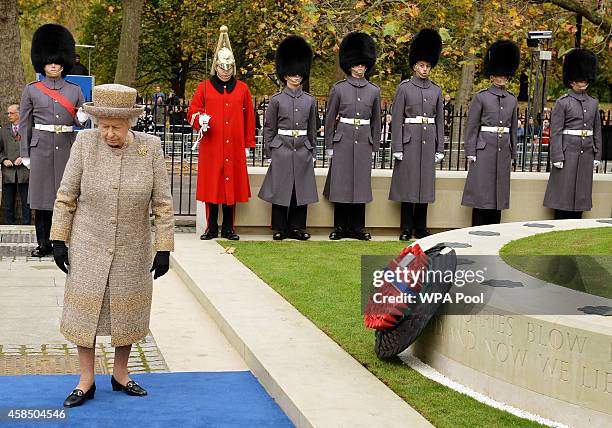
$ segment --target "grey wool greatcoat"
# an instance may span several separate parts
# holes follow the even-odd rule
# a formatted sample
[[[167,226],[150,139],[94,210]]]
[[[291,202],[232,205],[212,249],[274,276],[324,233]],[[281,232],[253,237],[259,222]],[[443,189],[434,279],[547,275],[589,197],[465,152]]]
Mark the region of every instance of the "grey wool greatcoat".
[[[271,162],[259,193],[260,198],[271,203],[289,207],[294,185],[297,205],[304,205],[317,202],[318,198],[314,170],[313,157],[316,152],[316,124],[317,120],[316,99],[299,88],[295,91],[286,87],[281,92],[271,97],[266,112],[263,133],[266,148],[271,157]],[[278,130],[305,130],[308,134],[304,136],[287,136],[278,134]]]
[[[53,213],[51,240],[68,241],[70,266],[66,281],[60,330],[65,337],[79,346],[92,347],[96,335],[111,335],[111,346],[125,346],[141,340],[148,333],[152,295],[152,251],[172,251],[174,246],[173,226],[174,222],[169,180],[159,138],[134,131],[134,140],[120,148],[110,148],[102,138],[98,129],[80,131],[73,147],[57,196]],[[150,206],[154,218],[155,240],[151,243]]]
[[[550,208],[568,211],[591,211],[592,204],[593,160],[602,158],[602,142],[601,123],[597,100],[585,93],[578,93],[571,91],[557,100],[551,114],[550,155],[551,169],[543,205]],[[593,130],[593,136],[563,135],[562,130]],[[564,161],[563,169],[555,168],[551,163]]]
[[[53,210],[56,193],[59,187],[75,136],[74,132],[58,133],[34,129],[34,124],[51,125],[82,126],[77,119],[71,116],[60,103],[53,102],[54,100],[34,86],[35,81],[24,87],[20,107],[21,157],[30,157],[30,176],[28,200],[31,208],[41,210]],[[61,95],[69,101],[78,109],[84,102],[84,97],[79,86],[60,78],[47,78],[42,81],[47,88],[58,90]]]
[[[363,78],[357,78],[349,76],[344,80],[337,82],[332,88],[329,95],[325,123],[325,143],[326,149],[333,149],[333,158],[331,159],[324,190],[324,194],[331,202],[346,203],[367,203],[373,200],[371,185],[372,153],[378,149],[380,144],[381,126],[380,88]],[[339,118],[358,119],[366,119],[371,121],[369,125],[357,125],[340,122]]]
[[[392,152],[403,152],[403,161],[395,160],[389,195],[390,200],[415,203],[432,203],[435,199],[435,152],[444,153],[444,115],[442,93],[441,89],[428,79],[424,79],[414,76],[410,79],[401,82],[397,89],[392,108]],[[414,118],[419,117],[435,119],[435,124],[421,123],[405,124],[405,118]]]
[[[19,133],[16,139],[12,131],[12,124],[9,123],[8,125],[0,129],[0,166],[2,170],[2,178],[4,183],[27,183],[29,178],[29,171],[27,167],[23,165],[15,166],[14,163],[16,159],[20,157],[20,148]],[[8,167],[4,166],[3,161],[7,159],[13,163],[13,167]]]
[[[517,129],[517,98],[504,89],[493,86],[476,93],[468,111],[465,133],[465,156],[477,156],[476,162],[470,163],[461,204],[475,208],[500,210],[509,208],[511,164],[516,155]],[[509,128],[509,133],[502,133],[481,131],[481,126]]]

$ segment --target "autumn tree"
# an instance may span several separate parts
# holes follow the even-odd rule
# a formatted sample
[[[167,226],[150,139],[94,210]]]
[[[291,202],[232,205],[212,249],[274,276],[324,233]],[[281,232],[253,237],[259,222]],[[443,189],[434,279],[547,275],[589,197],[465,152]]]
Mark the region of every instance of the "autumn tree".
[[[123,14],[121,34],[114,82],[132,87],[135,83],[141,25],[141,17],[144,0],[123,0]]]
[[[24,77],[23,68],[21,60],[20,41],[20,37],[18,21],[18,6],[16,0],[0,0],[0,44],[3,48],[2,56],[0,54],[0,112],[2,115],[2,123],[5,123],[6,119],[5,111],[8,105],[15,102],[19,102],[21,95],[21,91],[24,84]]]

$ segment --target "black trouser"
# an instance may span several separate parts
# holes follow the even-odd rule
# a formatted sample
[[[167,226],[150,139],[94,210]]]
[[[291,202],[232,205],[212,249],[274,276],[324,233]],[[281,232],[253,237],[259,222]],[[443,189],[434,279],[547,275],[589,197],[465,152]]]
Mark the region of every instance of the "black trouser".
[[[365,203],[335,203],[334,216],[334,226],[336,229],[341,228],[346,231],[362,232],[365,225]]]
[[[472,215],[472,226],[478,226],[492,224],[499,224],[501,219],[501,210],[491,209],[485,209],[473,208]]]
[[[413,229],[418,232],[426,232],[428,203],[419,203],[401,202],[401,227],[402,231],[412,232]]]
[[[47,210],[35,210],[35,225],[37,241],[39,247],[51,247],[50,234],[52,222],[52,217],[53,211]]]
[[[271,221],[272,225],[272,229],[278,232],[286,232],[295,230],[304,231],[306,227],[307,213],[307,205],[297,205],[295,193],[295,188],[294,186],[292,193],[290,204],[287,208],[287,206],[272,204],[272,217]]]
[[[207,229],[214,232],[218,232],[218,220],[219,204],[216,204],[205,202],[207,217]],[[235,205],[230,205],[222,204],[222,211],[223,215],[222,226],[222,231],[229,231],[234,229],[234,225]]]
[[[581,211],[573,211],[559,210],[555,209],[555,220],[564,219],[581,219],[582,217],[583,212]]]
[[[22,224],[29,225],[31,221],[31,217],[29,205],[27,201],[28,191],[28,183],[4,183],[3,188],[5,212],[6,220],[9,225],[13,225],[16,223],[15,212],[16,195],[18,190],[20,198],[22,217]]]

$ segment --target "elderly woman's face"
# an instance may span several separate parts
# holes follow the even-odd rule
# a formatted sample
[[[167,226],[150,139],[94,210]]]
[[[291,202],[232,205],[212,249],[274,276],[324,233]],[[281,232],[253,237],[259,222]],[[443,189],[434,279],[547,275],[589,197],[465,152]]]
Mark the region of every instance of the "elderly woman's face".
[[[125,143],[130,126],[127,118],[98,118],[98,125],[103,139],[109,146],[117,148],[122,147]]]

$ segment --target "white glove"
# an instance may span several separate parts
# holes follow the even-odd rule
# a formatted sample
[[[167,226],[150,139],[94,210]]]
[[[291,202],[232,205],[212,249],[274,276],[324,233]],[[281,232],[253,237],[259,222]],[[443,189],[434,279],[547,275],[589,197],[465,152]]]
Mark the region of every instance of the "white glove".
[[[600,165],[600,161],[598,160],[594,160],[593,163],[593,165],[595,168],[599,166]]]
[[[477,157],[475,156],[467,156],[468,161],[473,162],[471,163],[475,163],[477,159]]]
[[[555,162],[554,161],[553,166],[559,169],[562,169],[564,165],[564,162],[562,161],[560,162]]]
[[[395,152],[394,151],[393,156],[396,160],[401,161],[403,160],[403,152]]]
[[[202,132],[206,132],[208,130],[209,126],[209,122],[211,118],[211,116],[205,113],[201,113],[198,117],[198,121],[200,126],[202,130]]]
[[[77,119],[81,124],[85,124],[85,123],[90,117],[90,115],[84,111],[82,107],[79,107],[79,108],[76,114],[77,118]]]
[[[327,156],[330,158],[334,157],[333,156],[333,149],[327,149],[326,152]]]
[[[30,169],[30,158],[28,157],[22,157],[22,164],[25,166],[29,169]]]
[[[437,163],[441,162],[444,158],[445,157],[444,153],[436,152],[435,155],[435,162]]]
[[[247,157],[248,158],[250,154],[250,150],[249,148],[245,148],[245,157]]]

